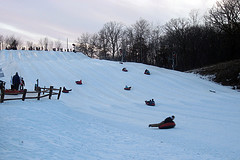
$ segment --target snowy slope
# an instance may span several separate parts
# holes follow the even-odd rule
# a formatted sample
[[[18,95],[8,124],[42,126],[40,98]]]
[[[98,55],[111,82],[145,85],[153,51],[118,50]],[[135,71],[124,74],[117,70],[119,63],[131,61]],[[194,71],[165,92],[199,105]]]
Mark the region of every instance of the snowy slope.
[[[7,82],[7,88],[10,88],[10,78],[16,71],[24,78],[27,90],[33,90],[37,78],[42,86],[49,86],[70,88],[74,91],[67,94],[62,93],[60,100],[44,98],[39,101],[35,100],[17,101],[6,101],[0,105],[0,160],[43,160],[47,159],[56,160],[84,160],[89,159],[94,160],[111,159],[124,160],[130,159],[143,160],[163,160],[167,159],[176,160],[236,160],[240,158],[240,115],[240,93],[214,83],[201,79],[194,75],[136,63],[128,63],[120,64],[116,62],[101,60],[91,59],[79,53],[32,51],[0,51],[0,64],[5,76],[0,79]],[[176,128],[167,130],[160,130],[156,128],[148,128],[148,123],[157,123],[174,114],[175,116]],[[144,101],[154,98],[156,106],[152,107],[146,106]],[[152,75],[148,76],[143,74],[145,69],[149,69]],[[129,91],[122,90],[126,85],[131,86],[133,90]],[[75,80],[83,80],[83,86],[76,85]],[[127,67],[129,72],[121,72],[122,67]],[[216,93],[208,92],[215,89]]]

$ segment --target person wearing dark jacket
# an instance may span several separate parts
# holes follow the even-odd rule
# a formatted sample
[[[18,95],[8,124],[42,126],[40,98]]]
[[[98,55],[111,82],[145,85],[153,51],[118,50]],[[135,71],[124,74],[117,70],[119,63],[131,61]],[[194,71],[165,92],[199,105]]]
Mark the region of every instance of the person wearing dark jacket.
[[[13,77],[12,82],[15,90],[18,90],[19,88],[20,82],[20,78],[18,74],[18,72],[16,72],[16,73]]]
[[[145,102],[146,104],[151,106],[155,106],[155,102],[153,98],[152,100],[146,101]]]
[[[170,117],[167,117],[164,121],[164,123],[173,122],[173,121],[175,117],[174,115]]]
[[[167,117],[165,120],[160,123],[154,124],[149,124],[149,127],[157,127],[161,126],[161,125],[166,123],[173,122],[173,121],[175,117],[173,114],[171,117]]]

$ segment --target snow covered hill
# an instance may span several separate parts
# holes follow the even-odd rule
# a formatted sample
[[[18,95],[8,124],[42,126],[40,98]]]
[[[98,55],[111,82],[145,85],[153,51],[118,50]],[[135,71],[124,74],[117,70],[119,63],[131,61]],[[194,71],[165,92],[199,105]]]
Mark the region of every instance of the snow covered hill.
[[[56,160],[133,160],[166,160],[236,160],[240,158],[240,93],[229,88],[201,79],[193,74],[174,71],[147,65],[127,62],[123,64],[116,62],[101,60],[91,59],[79,53],[65,52],[21,51],[8,51],[2,50],[0,54],[0,65],[5,76],[0,79],[7,82],[6,88],[10,88],[10,78],[17,72],[24,78],[27,90],[33,90],[37,78],[41,86],[65,87],[73,90],[67,94],[62,93],[60,100],[44,98],[40,100],[8,101],[0,104],[0,160],[43,160],[47,159]],[[157,123],[172,115],[175,115],[176,128],[163,130],[155,128],[148,128],[148,123]],[[155,107],[145,106],[144,100],[154,99],[156,103]],[[143,74],[145,68],[151,72],[150,76]],[[74,81],[83,80],[83,85],[76,85]],[[132,90],[128,91],[124,90],[125,85],[131,86]],[[127,68],[129,72],[122,72],[123,67]],[[216,93],[208,91],[213,89]]]

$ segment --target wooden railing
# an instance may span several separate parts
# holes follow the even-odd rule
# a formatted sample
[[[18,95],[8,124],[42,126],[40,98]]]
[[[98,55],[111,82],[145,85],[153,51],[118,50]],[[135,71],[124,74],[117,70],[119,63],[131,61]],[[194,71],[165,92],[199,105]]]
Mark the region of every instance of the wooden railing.
[[[39,100],[44,97],[49,97],[49,99],[51,99],[53,95],[57,95],[57,99],[59,99],[61,94],[62,88],[56,89],[52,86],[49,87],[51,88],[47,88],[43,87],[45,88],[38,87],[37,86],[36,91],[27,91],[27,89],[24,89],[23,92],[17,93],[19,94],[17,95],[22,94],[22,97],[14,98],[14,96],[9,97],[11,98],[6,98],[5,96],[6,94],[4,89],[1,89],[1,96],[0,103],[3,103],[4,101],[13,100],[20,100],[24,101],[26,99],[35,99]],[[28,94],[38,94],[35,96],[28,96]],[[54,92],[54,91],[58,91],[59,92]]]

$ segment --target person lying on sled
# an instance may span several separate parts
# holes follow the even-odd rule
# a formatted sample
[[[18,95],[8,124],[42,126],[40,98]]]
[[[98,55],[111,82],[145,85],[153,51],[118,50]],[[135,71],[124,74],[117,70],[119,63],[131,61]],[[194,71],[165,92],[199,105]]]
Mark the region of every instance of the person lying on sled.
[[[154,99],[151,99],[153,100],[145,101],[147,105],[155,105],[155,103]]]
[[[161,126],[161,125],[166,123],[173,122],[173,121],[175,117],[173,114],[171,117],[167,117],[165,120],[160,123],[154,124],[149,124],[149,127],[157,127]]]
[[[145,74],[146,74],[150,75],[150,71],[146,69],[144,73]]]
[[[129,71],[125,68],[124,68],[121,70],[126,72]]]
[[[130,90],[131,89],[130,85],[128,88],[127,84],[124,89],[126,90]]]

